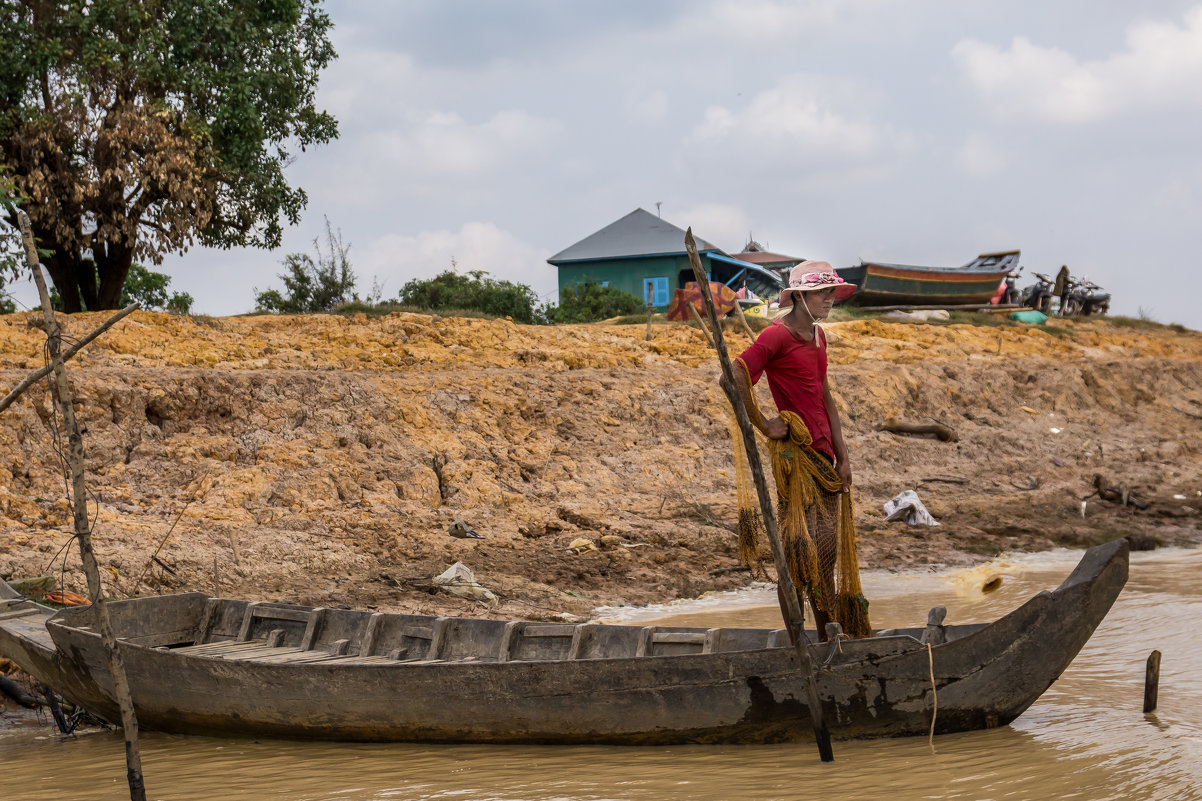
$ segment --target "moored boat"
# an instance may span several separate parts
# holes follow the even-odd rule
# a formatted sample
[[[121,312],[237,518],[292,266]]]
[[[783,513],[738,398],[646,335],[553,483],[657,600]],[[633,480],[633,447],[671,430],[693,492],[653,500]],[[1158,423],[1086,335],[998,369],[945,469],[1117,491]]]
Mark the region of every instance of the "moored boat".
[[[860,287],[845,303],[862,306],[904,305],[949,305],[988,304],[1007,274],[1018,267],[1020,250],[983,254],[961,267],[933,267],[862,261],[858,266],[837,269],[837,273],[845,280]]]
[[[390,741],[658,744],[675,743],[759,743],[812,739],[803,676],[785,630],[612,625],[490,620],[369,612],[223,599],[189,593],[112,602],[109,610],[141,725],[168,732]],[[1107,613],[1127,579],[1128,549],[1124,539],[1091,549],[1058,589],[1039,593],[1013,612],[989,624],[944,625],[938,609],[923,627],[876,632],[872,638],[810,645],[818,691],[833,738],[926,735],[937,695],[937,733],[1004,726],[1026,710],[1066,668]],[[115,722],[119,717],[102,644],[89,606],[54,612],[18,596],[0,584],[0,653],[84,708]]]

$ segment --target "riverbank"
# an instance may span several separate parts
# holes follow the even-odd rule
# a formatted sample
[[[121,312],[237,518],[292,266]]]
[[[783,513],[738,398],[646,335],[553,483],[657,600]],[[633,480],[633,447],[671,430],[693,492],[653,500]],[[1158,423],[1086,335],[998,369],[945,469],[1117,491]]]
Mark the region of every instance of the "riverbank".
[[[96,548],[113,595],[195,590],[259,599],[438,613],[538,618],[586,614],[596,606],[660,602],[743,585],[751,579],[736,568],[734,477],[714,358],[698,330],[657,324],[649,342],[635,325],[521,326],[510,322],[417,315],[193,318],[137,313],[93,344],[71,364],[97,518]],[[975,563],[1001,552],[1082,546],[1124,535],[1149,545],[1197,543],[1202,537],[1202,461],[1196,435],[1202,415],[1202,334],[1105,320],[1057,321],[1053,328],[895,323],[866,319],[828,324],[831,370],[855,471],[862,566],[868,569]],[[44,393],[23,398],[0,417],[0,577],[58,573],[72,523],[54,450],[53,413]],[[0,378],[10,387],[40,365],[43,335],[20,314],[0,317]],[[432,590],[430,579],[460,560],[499,598],[494,609]],[[941,526],[919,529],[881,521],[881,504],[904,489],[915,489]],[[887,418],[941,422],[957,432],[955,443],[880,431]],[[1096,475],[1149,506],[1143,510],[1090,497]],[[66,588],[79,592],[84,584],[76,552],[67,553]],[[446,534],[456,513],[484,539],[460,540]],[[76,315],[66,325],[78,337],[99,323],[103,315]]]

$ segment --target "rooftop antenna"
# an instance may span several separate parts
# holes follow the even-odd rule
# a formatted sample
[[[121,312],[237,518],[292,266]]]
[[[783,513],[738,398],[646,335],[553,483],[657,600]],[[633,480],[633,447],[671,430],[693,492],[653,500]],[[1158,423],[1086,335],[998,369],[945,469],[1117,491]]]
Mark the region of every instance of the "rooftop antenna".
[[[662,201],[658,201],[655,203],[657,210],[657,217],[658,217],[662,218],[662,214],[660,212],[660,208],[662,204]]]

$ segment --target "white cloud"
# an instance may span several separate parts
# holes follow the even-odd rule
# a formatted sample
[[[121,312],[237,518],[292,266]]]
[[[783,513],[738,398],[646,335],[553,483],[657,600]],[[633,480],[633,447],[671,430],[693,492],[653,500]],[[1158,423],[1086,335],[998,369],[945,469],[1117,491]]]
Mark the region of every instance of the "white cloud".
[[[428,278],[444,270],[454,269],[463,274],[472,270],[485,270],[492,278],[527,284],[542,296],[553,297],[557,286],[556,269],[544,261],[550,254],[527,243],[490,222],[468,222],[455,231],[447,230],[426,231],[413,236],[390,234],[373,239],[363,247],[357,247],[354,261],[357,272],[365,284],[373,277],[383,285],[384,297],[395,297],[405,282],[414,278]]]
[[[707,108],[701,121],[690,134],[687,142],[705,147],[731,151],[732,155],[756,161],[770,161],[794,163],[811,161],[831,156],[853,160],[864,159],[878,154],[887,145],[881,134],[888,132],[882,125],[849,119],[820,99],[813,79],[802,76],[791,76],[780,81],[777,86],[759,93],[744,107],[737,109],[715,105]]]
[[[1033,44],[1027,37],[1016,36],[1007,50],[972,39],[960,40],[951,52],[963,75],[1000,117],[1016,114],[1063,123],[1087,123],[1136,111],[1202,105],[1202,94],[1197,87],[1202,84],[1202,5],[1187,12],[1181,25],[1160,21],[1141,21],[1128,25],[1125,50],[1102,60],[1082,61],[1060,48]]]
[[[502,110],[480,124],[469,124],[459,113],[435,110],[414,113],[410,115],[404,130],[377,131],[364,136],[364,146],[378,158],[390,163],[392,167],[405,170],[409,175],[422,174],[477,176],[511,163],[515,160],[537,155],[561,127],[558,122],[533,116],[522,110]]]
[[[707,4],[696,4],[678,20],[680,34],[694,42],[718,38],[725,44],[735,41],[746,44],[763,45],[767,43],[795,43],[799,46],[818,29],[834,26],[843,15],[852,14],[861,6],[872,6],[875,2],[849,2],[845,0],[819,0],[805,3],[794,0],[720,0]]]

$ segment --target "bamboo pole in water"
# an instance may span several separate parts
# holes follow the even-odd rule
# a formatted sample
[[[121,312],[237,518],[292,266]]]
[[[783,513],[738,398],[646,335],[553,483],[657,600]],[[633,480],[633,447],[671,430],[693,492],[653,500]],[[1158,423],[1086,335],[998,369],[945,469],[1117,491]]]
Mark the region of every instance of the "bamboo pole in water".
[[[821,761],[828,762],[834,759],[830,738],[817,692],[814,668],[803,626],[803,612],[789,571],[751,422],[743,401],[735,387],[733,369],[709,286],[709,279],[701,265],[691,227],[686,231],[685,244],[695,278],[701,289],[713,330],[713,342],[721,364],[723,377],[722,386],[733,407],[742,435],[761,508],[761,512],[773,554],[780,588],[784,597],[788,614],[784,622],[791,633],[796,625],[798,634],[795,644],[800,669],[805,683],[808,706]]]
[[[1157,708],[1161,657],[1161,651],[1153,650],[1148,658],[1146,666],[1145,685],[1143,711],[1146,714],[1153,712]]]
[[[61,331],[51,307],[51,299],[44,279],[27,215],[22,210],[18,215],[30,267],[38,289],[43,311],[50,359],[54,377],[54,392],[63,415],[69,446],[68,463],[71,479],[75,532],[100,633],[105,646],[108,666],[114,685],[114,693],[120,709],[125,743],[127,775],[131,801],[145,801],[146,795],[141,765],[137,722],[127,678],[103,594],[98,564],[92,547],[87,507],[87,490],[84,478],[84,455],[82,438],[61,353]]]

